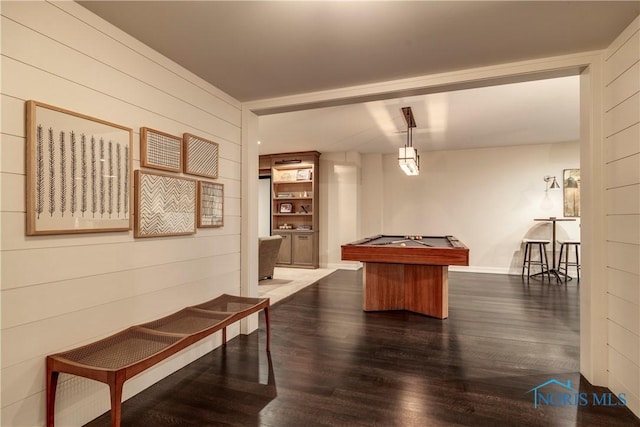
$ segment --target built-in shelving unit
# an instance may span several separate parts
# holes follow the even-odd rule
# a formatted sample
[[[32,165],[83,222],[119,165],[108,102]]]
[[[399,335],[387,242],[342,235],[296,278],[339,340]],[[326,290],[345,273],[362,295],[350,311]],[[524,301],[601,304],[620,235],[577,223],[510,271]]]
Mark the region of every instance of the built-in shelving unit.
[[[320,152],[309,152],[291,153],[270,155],[272,187],[272,235],[281,235],[283,239],[277,264],[281,266],[315,268],[319,266],[318,254],[319,250],[318,227],[318,191],[317,178]],[[266,159],[260,158],[260,169],[264,172]]]

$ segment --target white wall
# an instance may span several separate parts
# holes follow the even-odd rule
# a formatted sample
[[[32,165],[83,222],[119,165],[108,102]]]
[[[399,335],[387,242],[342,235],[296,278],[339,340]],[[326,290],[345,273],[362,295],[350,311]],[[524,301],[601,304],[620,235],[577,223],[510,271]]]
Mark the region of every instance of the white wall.
[[[371,236],[380,233],[383,228],[383,221],[384,199],[385,192],[384,187],[383,160],[384,156],[381,154],[368,154],[362,156],[362,168],[361,193],[360,197],[362,213],[361,218],[361,232],[362,236]]]
[[[521,242],[524,237],[539,237],[551,239],[551,223],[533,222],[534,218],[563,216],[562,189],[545,191],[546,184],[543,180],[544,175],[555,175],[561,184],[563,169],[579,168],[580,143],[576,141],[563,143],[421,153],[421,171],[418,177],[407,177],[399,168],[396,155],[365,154],[361,156],[361,185],[350,191],[359,194],[362,207],[359,214],[362,223],[360,232],[350,240],[377,234],[455,235],[470,248],[470,266],[466,271],[518,274],[522,261]],[[575,222],[558,223],[558,238],[580,238],[579,219]],[[330,211],[329,228],[333,230],[344,227],[342,218],[351,211],[340,206]],[[346,232],[328,236],[335,249],[348,241]],[[328,251],[327,256],[329,263],[339,264],[339,251]],[[340,181],[329,182],[329,192],[338,193],[332,186],[340,186]],[[347,189],[353,184],[347,181]]]
[[[1,420],[1,426],[44,426],[45,396],[45,355],[95,340],[141,322],[150,320],[227,292],[240,294],[241,104],[72,2],[2,2],[1,38],[2,110],[0,181],[1,261]],[[220,179],[225,186],[225,226],[219,229],[200,229],[195,236],[164,238],[134,239],[131,232],[25,237],[25,100],[36,100],[134,128],[134,170],[139,168],[139,127],[146,126],[177,135],[187,131],[220,142]],[[62,374],[57,395],[56,425],[82,425],[110,408],[106,385]],[[220,344],[219,336],[181,354],[124,384],[125,399]],[[228,331],[234,337],[239,328]]]
[[[608,311],[607,315],[609,388],[617,393],[625,393],[629,401],[628,405],[636,414],[640,413],[640,198],[640,24],[638,19],[607,49],[604,67],[604,179],[606,227],[605,232],[607,257],[606,262]]]
[[[271,211],[272,207],[271,184],[271,179],[261,178],[258,182],[258,236],[271,236]]]
[[[522,262],[521,243],[523,237],[543,237],[551,239],[550,223],[533,222],[533,219],[552,216],[563,217],[562,189],[545,191],[544,175],[555,175],[561,181],[563,169],[579,168],[580,142],[451,151],[421,153],[421,171],[418,177],[407,177],[398,167],[396,155],[385,156],[383,168],[384,180],[383,224],[382,233],[388,234],[454,235],[463,241],[470,249],[470,271],[516,274]],[[558,223],[558,237],[580,238],[577,223]]]
[[[357,239],[360,234],[361,211],[360,207],[360,163],[361,155],[354,152],[347,153],[325,153],[320,156],[319,191],[320,202],[319,235],[320,240],[319,251],[319,261],[321,266],[332,268],[357,268],[357,263],[342,263],[341,258],[341,252],[340,245]]]

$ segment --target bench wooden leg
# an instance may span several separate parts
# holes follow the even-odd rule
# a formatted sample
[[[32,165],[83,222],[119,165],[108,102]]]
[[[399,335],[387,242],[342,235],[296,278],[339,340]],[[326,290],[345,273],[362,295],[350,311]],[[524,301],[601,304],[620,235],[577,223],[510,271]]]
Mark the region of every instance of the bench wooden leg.
[[[227,341],[227,332],[226,327],[222,329],[222,345],[226,345]]]
[[[264,310],[265,318],[266,338],[266,348],[267,352],[270,352],[270,324],[269,311],[269,307],[265,307]]]
[[[59,374],[60,373],[56,371],[52,371],[49,365],[51,363],[48,359],[47,364],[47,372],[46,395],[46,423],[47,427],[54,427],[55,407],[55,401],[56,391]]]
[[[120,427],[121,420],[122,398],[123,387],[125,380],[122,376],[117,373],[114,379],[109,385],[110,389],[111,409],[111,427]]]

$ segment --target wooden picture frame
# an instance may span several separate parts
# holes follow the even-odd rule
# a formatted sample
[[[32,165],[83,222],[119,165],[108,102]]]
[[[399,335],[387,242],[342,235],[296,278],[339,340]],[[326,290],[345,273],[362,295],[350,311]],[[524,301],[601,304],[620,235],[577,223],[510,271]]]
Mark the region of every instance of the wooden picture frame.
[[[168,175],[159,173],[135,170],[135,217],[134,236],[139,238],[148,237],[177,236],[195,234],[196,230],[196,180]]]
[[[291,203],[280,203],[279,208],[279,212],[282,213],[293,213],[293,204]]]
[[[305,169],[298,169],[296,173],[296,180],[299,181],[306,181],[311,180],[311,171],[310,167]]]
[[[35,235],[127,231],[132,228],[132,187],[131,177],[133,152],[132,147],[133,132],[130,128],[36,101],[26,101],[26,235]]]
[[[218,143],[211,141],[189,133],[183,133],[184,155],[184,173],[199,176],[216,179],[218,176],[218,159],[219,147]]]
[[[212,228],[223,227],[224,223],[224,184],[205,181],[198,181],[198,205],[197,209],[198,215],[198,228]]]
[[[565,169],[563,172],[563,209],[564,207],[563,215],[566,217],[580,217],[580,169]]]
[[[182,138],[160,131],[145,127],[140,128],[140,156],[141,166],[173,172],[181,172],[183,163],[182,156],[183,147]]]

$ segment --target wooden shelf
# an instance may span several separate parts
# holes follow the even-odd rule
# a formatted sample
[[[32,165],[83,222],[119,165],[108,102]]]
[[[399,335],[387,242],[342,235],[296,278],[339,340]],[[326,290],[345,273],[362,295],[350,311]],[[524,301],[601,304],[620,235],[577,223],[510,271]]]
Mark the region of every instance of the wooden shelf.
[[[289,181],[273,181],[273,184],[292,184],[297,183],[301,184],[308,183],[313,183],[313,181],[311,180],[293,180]]]
[[[318,228],[319,224],[317,200],[319,200],[318,185],[319,152],[302,152],[300,153],[276,154],[270,156],[271,164],[272,190],[272,234],[280,234],[283,238],[277,265],[292,267],[319,268],[319,247]],[[301,230],[297,227],[304,227],[309,228]],[[295,179],[299,177],[311,179]],[[304,214],[304,208],[309,212]],[[288,212],[281,212],[282,208]],[[292,228],[279,228],[285,226]]]

